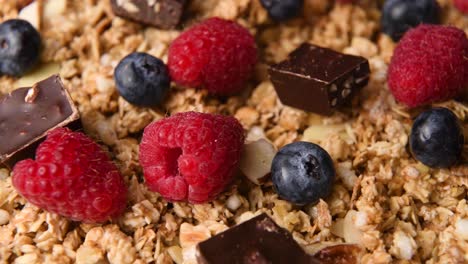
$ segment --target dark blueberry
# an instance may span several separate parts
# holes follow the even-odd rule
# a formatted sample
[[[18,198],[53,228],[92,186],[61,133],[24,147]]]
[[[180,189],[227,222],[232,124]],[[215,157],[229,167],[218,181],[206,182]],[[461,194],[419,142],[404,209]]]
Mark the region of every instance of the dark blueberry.
[[[303,7],[303,0],[261,0],[262,5],[267,11],[270,17],[274,20],[279,22],[287,20],[296,17],[301,11]]]
[[[120,61],[114,72],[114,78],[116,82],[116,86],[119,93],[122,97],[130,103],[139,106],[157,106],[162,103],[170,87],[170,79],[166,65],[161,60],[146,53],[135,52],[130,54]]]
[[[422,23],[429,24],[435,24],[439,23],[439,18],[440,8],[436,0],[387,0],[383,7],[381,21],[382,27],[382,31],[390,36],[394,41],[398,41],[404,34],[408,30]]]
[[[20,76],[29,70],[38,62],[40,53],[41,43],[41,37],[37,30],[27,21],[18,19],[11,19],[0,24],[0,75]]]
[[[462,153],[464,142],[464,135],[462,126],[454,113],[445,108],[434,108],[420,114],[415,120],[412,129],[410,137],[410,148],[412,153],[415,158],[429,167],[438,168],[446,168],[455,164],[460,158]]]
[[[335,176],[335,172],[333,162],[331,158],[327,152],[319,146],[315,144],[306,142],[296,142],[285,146],[277,153],[273,160],[271,172],[273,184],[280,197],[293,203],[299,205],[303,205],[311,203],[315,203],[329,195],[332,189]]]

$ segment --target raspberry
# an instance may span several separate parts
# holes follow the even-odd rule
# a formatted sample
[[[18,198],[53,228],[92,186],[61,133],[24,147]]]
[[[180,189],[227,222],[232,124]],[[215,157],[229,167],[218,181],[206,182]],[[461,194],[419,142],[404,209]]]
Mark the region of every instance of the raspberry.
[[[178,201],[187,200],[192,203],[201,203],[209,201],[224,190],[231,181],[238,166],[240,155],[244,140],[243,128],[235,118],[227,116],[190,112],[176,114],[146,126],[140,146],[140,162],[143,168],[146,182],[151,190],[159,193],[169,201]]]
[[[244,85],[252,73],[257,60],[257,52],[253,36],[244,28],[233,21],[229,21],[218,18],[210,18],[186,31],[173,41],[170,47],[169,52],[168,65],[171,77],[175,82],[181,85],[197,88],[204,87],[211,93],[221,95],[228,95],[241,91],[244,87]]]
[[[455,7],[463,13],[468,14],[468,0],[454,0],[454,3]]]
[[[33,204],[48,211],[62,215],[76,221],[93,222],[102,222],[119,215],[126,207],[127,188],[117,168],[102,149],[93,141],[82,133],[72,131],[66,128],[58,128],[48,133],[46,140],[39,145],[36,152],[36,160],[29,159],[18,162],[13,169],[12,183],[20,194]]]
[[[454,27],[434,25],[421,25],[406,33],[395,50],[388,71],[388,84],[392,92],[396,99],[410,107],[415,107],[434,102],[447,100],[454,97],[465,89],[468,83],[468,39],[463,31]]]

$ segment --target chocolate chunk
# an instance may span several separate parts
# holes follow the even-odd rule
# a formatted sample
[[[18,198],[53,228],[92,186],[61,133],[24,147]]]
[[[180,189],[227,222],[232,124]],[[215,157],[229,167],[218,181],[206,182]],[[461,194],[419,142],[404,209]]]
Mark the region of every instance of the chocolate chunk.
[[[368,61],[364,57],[343,54],[335,51],[306,43],[304,43],[297,49],[290,54],[288,59],[276,65],[272,65],[269,69],[270,78],[282,103],[289,106],[320,114],[327,115],[332,114],[334,109],[350,101],[353,95],[368,83],[370,71]]]
[[[288,231],[280,227],[270,218],[266,214],[262,214],[213,237],[197,245],[197,259],[200,264],[216,264],[220,263],[227,264],[288,264],[292,263],[299,264],[310,264],[319,263],[311,256],[305,253],[303,249],[299,246]]]
[[[144,24],[166,29],[173,28],[179,23],[182,16],[185,3],[185,0],[111,0],[111,5],[113,10],[116,15]]]
[[[57,127],[68,127],[75,129],[81,126],[79,113],[67,91],[64,88],[59,76],[54,75],[30,87],[22,88],[17,89],[0,99],[0,165],[11,167],[18,161],[25,158],[34,157],[35,148],[45,137],[47,132]]]

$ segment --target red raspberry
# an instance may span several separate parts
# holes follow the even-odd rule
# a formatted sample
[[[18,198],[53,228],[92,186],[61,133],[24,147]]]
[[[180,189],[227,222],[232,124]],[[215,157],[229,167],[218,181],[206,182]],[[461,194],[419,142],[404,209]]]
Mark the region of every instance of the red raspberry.
[[[468,39],[463,31],[454,27],[435,25],[420,25],[405,34],[396,48],[389,67],[388,74],[388,84],[392,92],[396,99],[410,107],[415,107],[434,102],[447,100],[454,97],[465,89],[468,84]]]
[[[169,51],[168,65],[171,77],[175,82],[181,85],[198,88],[203,87],[213,94],[226,95],[232,94],[241,91],[244,87],[245,83],[253,72],[257,59],[257,52],[253,36],[244,28],[233,21],[229,21],[218,18],[210,18],[199,24],[194,26],[182,34],[172,42]]]
[[[33,204],[48,211],[62,215],[76,221],[93,222],[102,222],[119,215],[126,207],[127,188],[116,166],[96,143],[82,133],[72,131],[66,128],[58,128],[48,133],[46,140],[39,145],[36,152],[36,160],[29,159],[18,162],[13,169],[12,183],[20,194]]]
[[[209,201],[224,190],[231,181],[240,159],[240,155],[244,140],[243,128],[235,118],[227,116],[190,112],[176,114],[146,126],[140,146],[140,162],[144,170],[144,174],[147,184],[151,190],[159,193],[168,200],[173,201],[187,200],[192,203],[201,203]]]
[[[454,0],[454,3],[455,7],[463,13],[468,14],[468,0]]]

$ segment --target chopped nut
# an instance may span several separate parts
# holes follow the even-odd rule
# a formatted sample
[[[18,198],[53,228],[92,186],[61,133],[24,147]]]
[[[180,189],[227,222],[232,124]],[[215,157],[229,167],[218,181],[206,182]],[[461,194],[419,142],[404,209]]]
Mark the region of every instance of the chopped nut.
[[[39,30],[40,29],[41,21],[41,12],[40,8],[39,1],[35,1],[30,4],[21,9],[21,10],[18,15],[18,18],[28,21],[32,26]]]
[[[392,254],[401,259],[408,260],[412,259],[413,256],[416,252],[417,247],[415,242],[413,238],[407,234],[401,231],[397,231],[394,233],[393,244],[393,245],[390,251]]]
[[[28,91],[24,99],[25,102],[28,103],[33,103],[36,98],[37,97],[39,93],[39,88],[38,90],[37,84],[34,84]]]
[[[258,140],[253,142],[246,143],[244,147],[240,162],[240,168],[242,172],[246,175],[249,180],[256,184],[261,184],[264,179],[268,174],[270,172],[271,168],[272,161],[276,153],[275,147],[267,140],[263,139]]]
[[[0,226],[4,225],[8,223],[10,219],[10,215],[8,211],[1,209],[0,210]]]
[[[56,63],[47,63],[36,68],[26,74],[19,79],[17,80],[16,85],[18,87],[30,87],[36,83],[45,79],[54,74],[57,74],[60,70],[60,65]]]
[[[265,139],[266,137],[265,132],[262,127],[254,126],[248,132],[246,139],[247,142],[251,142],[256,141],[260,139]]]
[[[238,195],[234,194],[233,193],[226,201],[226,205],[228,209],[232,211],[236,211],[242,204],[241,200],[239,199]]]
[[[467,240],[468,240],[468,219],[459,219],[455,224],[455,230],[456,234],[462,238],[462,239]]]

